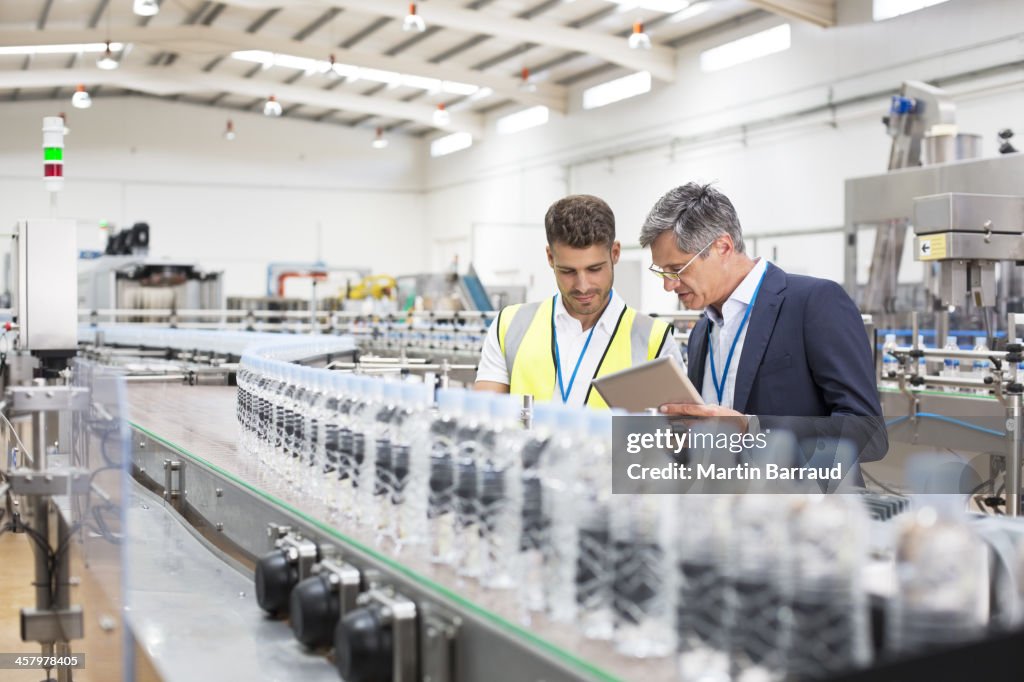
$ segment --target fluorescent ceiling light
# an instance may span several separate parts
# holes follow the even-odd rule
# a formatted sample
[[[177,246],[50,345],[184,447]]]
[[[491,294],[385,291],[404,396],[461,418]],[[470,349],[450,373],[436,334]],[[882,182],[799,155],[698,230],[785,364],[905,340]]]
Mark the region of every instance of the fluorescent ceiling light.
[[[465,132],[459,132],[439,138],[431,142],[430,151],[432,157],[438,157],[453,153],[467,148],[471,146],[473,141],[471,133]]]
[[[636,73],[597,85],[583,91],[583,109],[592,109],[600,107],[648,92],[651,88],[651,78],[650,73],[645,71]]]
[[[711,8],[711,1],[704,1],[689,6],[676,13],[667,19],[668,23],[679,23],[696,17],[703,14]]]
[[[491,88],[487,87],[480,88],[468,97],[468,101],[473,102],[479,101],[488,97],[489,97],[495,93]]]
[[[791,30],[789,24],[783,24],[773,28],[750,35],[705,51],[700,54],[700,65],[703,72],[713,72],[729,68],[733,66],[786,50],[791,46]]]
[[[873,5],[873,20],[880,21],[920,10],[932,6],[948,1],[946,0],[874,0]]]
[[[502,135],[516,133],[531,128],[546,124],[549,119],[549,109],[545,106],[534,106],[499,118],[496,123],[497,132]]]
[[[258,63],[265,67],[278,66],[295,69],[309,74],[330,72],[353,81],[360,80],[383,83],[391,87],[405,86],[432,92],[441,92],[458,95],[472,95],[480,90],[479,86],[470,84],[399,73],[392,71],[362,67],[336,62],[308,58],[259,50],[234,51],[231,56],[237,60]]]
[[[96,43],[62,44],[26,46],[0,46],[0,55],[26,55],[59,54],[102,53],[108,48],[106,43]],[[110,50],[116,53],[124,49],[124,43],[110,42]]]
[[[691,4],[688,0],[607,0],[613,4],[618,5],[617,12],[623,12],[637,8],[667,13],[672,13],[681,11]]]

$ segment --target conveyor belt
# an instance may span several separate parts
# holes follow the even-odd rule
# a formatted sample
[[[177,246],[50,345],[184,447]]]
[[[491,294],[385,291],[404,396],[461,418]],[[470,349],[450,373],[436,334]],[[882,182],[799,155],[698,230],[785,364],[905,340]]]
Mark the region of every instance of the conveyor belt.
[[[338,682],[337,673],[318,656],[304,651],[288,629],[265,618],[257,604],[251,578],[230,567],[190,532],[161,500],[136,484],[130,495],[126,511],[130,541],[127,546],[127,600],[132,631],[140,646],[147,652],[165,682],[200,680],[302,680],[308,682]]]
[[[401,561],[399,571],[448,602],[469,610],[507,637],[520,639],[540,655],[578,673],[565,679],[642,679],[646,682],[675,680],[674,663],[670,658],[651,661],[629,659],[616,655],[610,643],[586,640],[569,628],[534,615],[531,619],[519,603],[515,592],[488,591],[458,576],[446,567],[399,557],[390,557],[357,529],[345,528],[343,541],[392,562]],[[131,385],[129,392],[129,415],[136,429],[183,451],[235,478],[255,492],[301,512],[319,526],[329,525],[327,511],[322,503],[302,496],[278,478],[267,476],[254,461],[236,447],[235,392],[234,387],[163,385]],[[492,670],[501,670],[504,665],[516,666],[516,661],[491,660]],[[216,619],[216,612],[206,615]]]

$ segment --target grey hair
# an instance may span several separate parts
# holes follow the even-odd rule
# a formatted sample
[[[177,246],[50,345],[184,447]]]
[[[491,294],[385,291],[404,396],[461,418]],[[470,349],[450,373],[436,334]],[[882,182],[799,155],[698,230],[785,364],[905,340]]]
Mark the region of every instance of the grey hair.
[[[639,240],[642,247],[649,247],[659,235],[670,230],[674,232],[678,248],[685,253],[697,253],[715,239],[725,234],[731,236],[736,253],[743,253],[745,249],[741,226],[734,207],[728,198],[709,184],[703,185],[692,182],[669,191],[659,199],[649,213],[642,227]],[[706,251],[701,257],[706,258],[711,254]]]

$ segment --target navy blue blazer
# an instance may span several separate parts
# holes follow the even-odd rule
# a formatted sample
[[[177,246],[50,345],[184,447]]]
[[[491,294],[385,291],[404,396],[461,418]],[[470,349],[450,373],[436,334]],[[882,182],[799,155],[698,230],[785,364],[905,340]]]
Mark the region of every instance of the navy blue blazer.
[[[872,350],[859,311],[842,287],[833,281],[787,273],[769,262],[764,280],[750,316],[736,375],[733,408],[741,413],[762,416],[799,417],[832,417],[841,415],[867,417],[875,432],[866,437],[873,442],[869,452],[861,451],[861,462],[882,458],[888,446],[876,384]],[[689,378],[699,390],[703,385],[711,321],[704,315],[691,332],[687,350]]]

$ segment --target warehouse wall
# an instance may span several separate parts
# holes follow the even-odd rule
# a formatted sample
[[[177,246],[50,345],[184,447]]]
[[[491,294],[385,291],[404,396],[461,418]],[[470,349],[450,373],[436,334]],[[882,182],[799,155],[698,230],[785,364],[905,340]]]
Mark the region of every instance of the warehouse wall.
[[[96,98],[91,110],[73,110],[69,103],[17,102],[0,104],[0,225],[3,232],[19,218],[49,215],[49,200],[42,184],[41,117],[66,111],[71,132],[66,139],[66,188],[59,197],[59,215],[80,219],[80,247],[89,248],[99,245],[97,221],[104,219],[121,226],[144,220],[151,225],[151,256],[199,260],[204,267],[225,270],[225,289],[230,294],[263,295],[267,262],[324,260],[331,264],[368,266],[378,271],[399,272],[421,271],[427,264],[419,187],[422,144],[394,135],[388,150],[372,150],[368,131],[283,119],[267,119],[260,114],[232,114],[238,138],[230,143],[222,138],[227,116],[224,111],[148,98]]]
[[[714,181],[734,200],[747,233],[840,226],[843,221],[843,182],[846,178],[885,172],[890,141],[879,120],[888,108],[888,94],[897,92],[903,79],[945,79],[972,71],[982,72],[944,85],[957,96],[960,130],[984,134],[983,154],[996,154],[995,130],[1009,126],[1024,131],[1023,4],[1012,0],[958,0],[878,24],[870,22],[869,0],[839,2],[841,26],[827,30],[792,21],[793,43],[791,50],[714,74],[703,74],[698,67],[699,51],[783,22],[772,16],[680,49],[676,83],[656,85],[652,93],[592,111],[579,111],[580,89],[619,75],[611,72],[573,89],[570,118],[556,117],[544,127],[505,137],[491,135],[468,150],[427,162],[427,217],[435,268],[448,261],[452,249],[471,256],[474,225],[498,222],[533,225],[532,235],[541,259],[543,240],[539,227],[547,204],[566,193],[587,192],[604,197],[616,211],[622,243],[635,245],[640,223],[655,200],[666,190],[689,180]],[[841,236],[834,235],[759,241],[758,250],[792,271],[842,279]],[[651,310],[675,308],[674,299],[662,293],[655,278],[642,278],[639,306]],[[550,275],[539,281],[535,296],[551,288]],[[857,99],[854,103],[798,116],[802,112]],[[645,253],[627,249],[626,259],[644,259]],[[1000,64],[1017,64],[998,73],[988,69]],[[913,278],[915,264],[907,262],[904,273]]]

